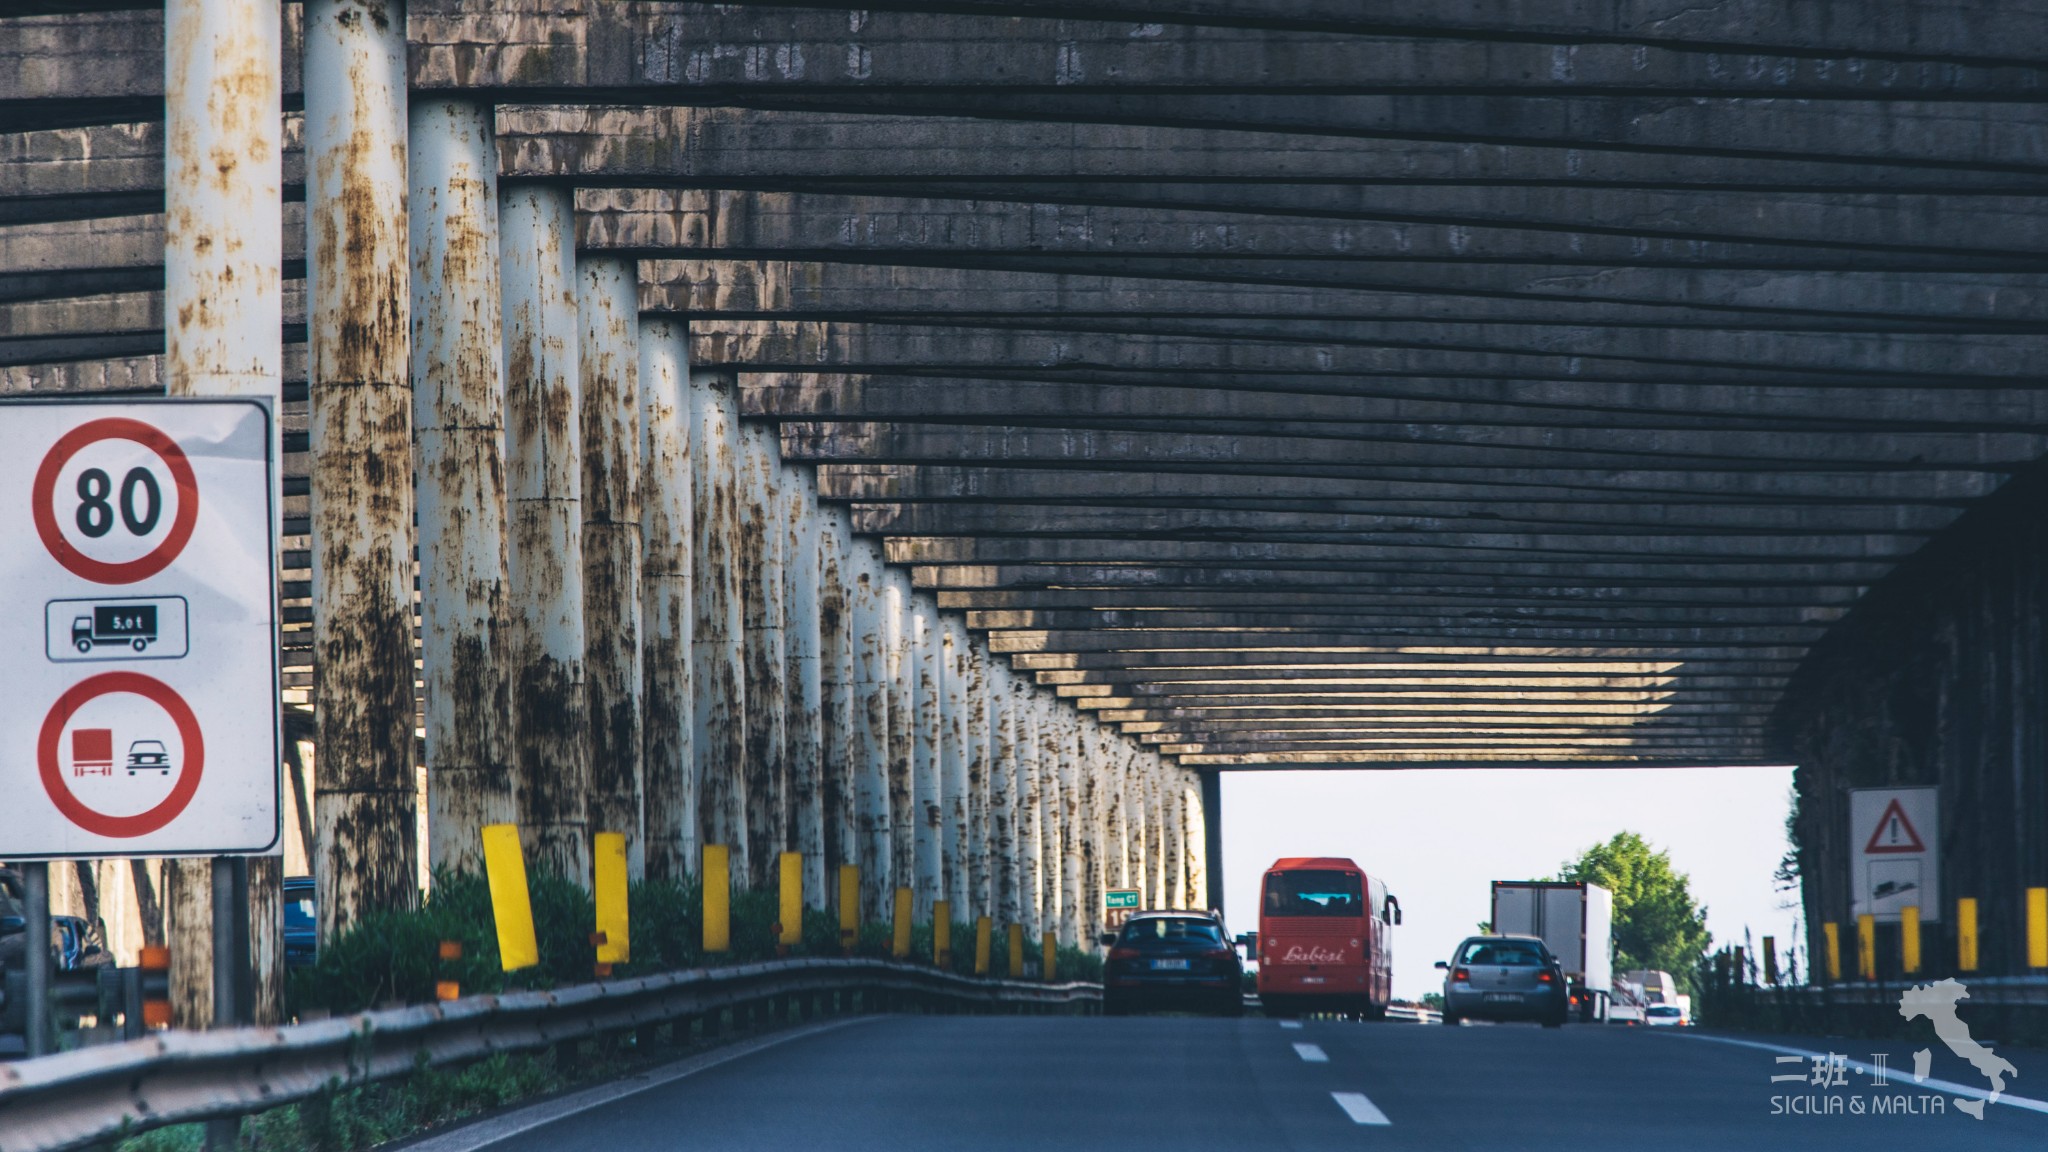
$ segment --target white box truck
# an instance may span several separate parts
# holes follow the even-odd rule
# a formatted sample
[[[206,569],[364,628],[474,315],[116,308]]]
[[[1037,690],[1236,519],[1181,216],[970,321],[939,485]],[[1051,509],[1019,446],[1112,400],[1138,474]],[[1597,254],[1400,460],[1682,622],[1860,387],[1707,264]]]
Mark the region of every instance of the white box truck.
[[[1496,933],[1538,936],[1558,959],[1570,985],[1580,1021],[1605,1020],[1612,995],[1612,893],[1598,884],[1533,881],[1493,881],[1491,929]]]

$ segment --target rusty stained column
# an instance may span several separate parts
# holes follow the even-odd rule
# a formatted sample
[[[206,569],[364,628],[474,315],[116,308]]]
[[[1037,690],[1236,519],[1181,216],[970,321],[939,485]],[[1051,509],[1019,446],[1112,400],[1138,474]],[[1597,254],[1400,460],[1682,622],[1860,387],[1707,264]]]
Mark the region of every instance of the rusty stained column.
[[[1168,906],[1177,909],[1188,908],[1188,877],[1186,792],[1179,768],[1162,764],[1160,783],[1164,825],[1167,842],[1166,897]]]
[[[826,908],[825,782],[823,776],[823,686],[821,660],[822,639],[820,554],[821,523],[812,474],[809,467],[783,466],[780,486],[786,549],[784,569],[785,620],[784,633],[788,703],[785,725],[785,755],[788,783],[788,848],[804,855],[803,892],[807,908]]]
[[[1035,938],[1041,930],[1044,895],[1041,850],[1043,822],[1035,713],[1034,689],[1028,678],[1011,672],[1006,676],[1007,726],[1010,735],[1014,801],[1012,885],[1016,908],[1013,919],[1025,925],[1027,935]]]
[[[1048,752],[1055,757],[1059,779],[1059,822],[1061,827],[1060,942],[1080,947],[1084,928],[1084,904],[1087,888],[1083,870],[1087,867],[1085,773],[1078,747],[1078,725],[1075,711],[1052,702]]]
[[[502,307],[507,371],[508,575],[512,704],[522,832],[535,865],[582,884],[589,883],[588,806],[590,781],[583,583],[581,374],[571,191],[558,186],[503,185],[500,200]]]
[[[892,746],[894,690],[890,675],[893,604],[878,540],[862,537],[847,540],[854,687],[852,695],[854,804],[858,829],[854,862],[861,868],[863,920],[881,920],[895,886],[892,787]]]
[[[745,627],[747,826],[752,882],[772,886],[779,854],[788,845],[788,767],[785,757],[787,690],[784,566],[787,539],[778,454],[772,426],[744,423],[740,429],[738,500],[740,527],[737,561]]]
[[[1107,876],[1108,816],[1107,784],[1098,751],[1099,740],[1092,715],[1084,715],[1067,708],[1075,717],[1075,745],[1079,763],[1080,796],[1078,825],[1080,832],[1082,868],[1079,927],[1084,949],[1094,949],[1101,916],[1102,894]]]
[[[981,808],[977,841],[980,866],[978,892],[984,911],[999,923],[1014,923],[1016,918],[1015,877],[1015,780],[1009,685],[999,657],[988,651],[984,642],[972,647],[971,684],[983,717],[977,759],[981,769]]]
[[[886,675],[889,693],[889,758],[888,767],[891,845],[891,872],[896,886],[915,887],[915,831],[921,821],[914,802],[913,779],[920,703],[917,688],[918,665],[910,583],[907,573],[892,567],[885,571],[885,627]]]
[[[645,873],[649,878],[680,880],[695,873],[700,857],[697,778],[694,751],[692,529],[692,467],[690,437],[688,333],[684,322],[669,318],[646,318],[639,321],[640,532],[641,562],[641,702]]]
[[[1164,908],[1171,907],[1167,877],[1172,866],[1161,806],[1162,796],[1161,782],[1162,770],[1158,755],[1145,746],[1139,753],[1144,792],[1144,810],[1148,855],[1148,893],[1146,900],[1150,906]]]
[[[1186,886],[1185,904],[1189,907],[1206,908],[1211,906],[1208,860],[1208,836],[1202,798],[1203,784],[1200,774],[1181,769],[1181,790],[1183,798]]]
[[[410,110],[411,377],[413,386],[421,600],[421,664],[424,746],[428,775],[428,857],[430,868],[481,871],[480,827],[517,820],[516,784],[509,758],[510,715],[506,679],[506,521],[503,357],[494,117],[488,103],[438,98],[420,100]]]
[[[1125,855],[1126,887],[1138,890],[1140,906],[1146,906],[1145,897],[1149,894],[1146,831],[1144,822],[1143,783],[1135,753],[1129,740],[1110,728],[1118,775]]]
[[[166,393],[178,397],[258,396],[280,404],[282,370],[282,231],[281,20],[279,4],[262,0],[168,0],[165,7],[164,303]],[[212,1024],[212,860],[194,858],[165,860],[163,900],[173,958],[171,1000],[177,1026],[197,1029]],[[276,857],[250,861],[252,957],[265,961],[257,974],[258,1021],[263,1008],[282,997],[283,966],[271,960],[281,951],[280,871]],[[141,861],[132,868],[139,904],[149,895]],[[272,491],[273,507],[282,508],[280,490]]]
[[[329,940],[367,911],[411,907],[418,899],[412,432],[404,5],[363,0],[313,0],[305,6],[303,73],[305,105],[307,308],[309,354],[314,681],[313,700],[318,730],[315,797],[317,912],[321,937]]]
[[[911,679],[916,698],[912,748],[913,844],[912,880],[915,919],[927,920],[936,901],[946,897],[943,844],[943,756],[945,723],[943,626],[933,597],[918,592],[910,598],[911,656]]]
[[[1103,880],[1105,888],[1129,889],[1132,885],[1130,824],[1126,793],[1123,751],[1115,734],[1091,719],[1102,796]]]
[[[640,463],[641,453],[637,260],[587,256],[576,265],[583,477],[582,522],[586,697],[589,719],[590,831],[625,833],[630,878],[645,876],[641,622],[642,585]]]
[[[967,636],[962,621],[949,615],[939,618],[939,682],[942,706],[940,732],[940,811],[939,842],[943,891],[954,914],[964,920],[976,914],[971,891],[970,838],[971,793],[968,742],[974,723],[969,713],[966,666]]]
[[[1032,733],[1040,791],[1040,863],[1041,887],[1040,931],[1058,932],[1064,920],[1065,864],[1065,796],[1062,777],[1062,761],[1058,753],[1056,714],[1052,697],[1034,689],[1031,696]]]
[[[692,642],[694,690],[693,736],[701,843],[728,845],[734,885],[748,887],[745,633],[740,581],[738,488],[739,432],[736,379],[729,373],[696,373],[690,379],[691,447],[694,513],[693,562],[694,617]]]
[[[865,703],[856,693],[855,650],[856,646],[855,589],[850,553],[852,541],[850,520],[844,507],[833,505],[817,509],[818,540],[819,704],[821,807],[822,811],[821,898],[829,891],[836,894],[836,868],[841,864],[860,864],[856,763],[857,753],[855,707]]]

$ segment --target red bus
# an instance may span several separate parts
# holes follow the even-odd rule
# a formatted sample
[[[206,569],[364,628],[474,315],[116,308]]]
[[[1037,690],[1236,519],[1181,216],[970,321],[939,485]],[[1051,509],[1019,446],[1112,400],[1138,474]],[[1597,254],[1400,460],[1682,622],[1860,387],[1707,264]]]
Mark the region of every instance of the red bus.
[[[1256,988],[1262,1005],[1268,1015],[1335,1014],[1375,1020],[1384,1018],[1391,999],[1391,928],[1402,921],[1398,901],[1387,893],[1384,882],[1370,877],[1349,858],[1281,858],[1267,870],[1262,881],[1258,938],[1252,950],[1258,963]]]

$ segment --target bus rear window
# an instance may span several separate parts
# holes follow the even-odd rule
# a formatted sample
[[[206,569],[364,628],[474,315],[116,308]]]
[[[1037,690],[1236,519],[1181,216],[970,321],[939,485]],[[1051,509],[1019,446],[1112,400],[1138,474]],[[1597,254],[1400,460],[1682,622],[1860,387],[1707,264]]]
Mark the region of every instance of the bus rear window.
[[[1271,873],[1266,877],[1263,914],[1272,917],[1340,917],[1357,918],[1366,915],[1359,874],[1327,870],[1303,870]]]

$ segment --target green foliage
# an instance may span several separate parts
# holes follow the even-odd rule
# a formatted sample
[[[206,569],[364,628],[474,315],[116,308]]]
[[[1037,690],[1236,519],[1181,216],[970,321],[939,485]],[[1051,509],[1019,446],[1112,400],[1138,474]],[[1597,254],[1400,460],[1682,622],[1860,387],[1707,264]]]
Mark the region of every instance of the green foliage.
[[[1561,867],[1561,879],[1571,882],[1593,882],[1609,889],[1614,895],[1613,933],[1616,969],[1655,969],[1670,972],[1676,982],[1696,988],[1695,975],[1708,942],[1704,908],[1693,899],[1687,875],[1674,869],[1667,854],[1655,849],[1637,833],[1622,831],[1605,843],[1594,845]]]

